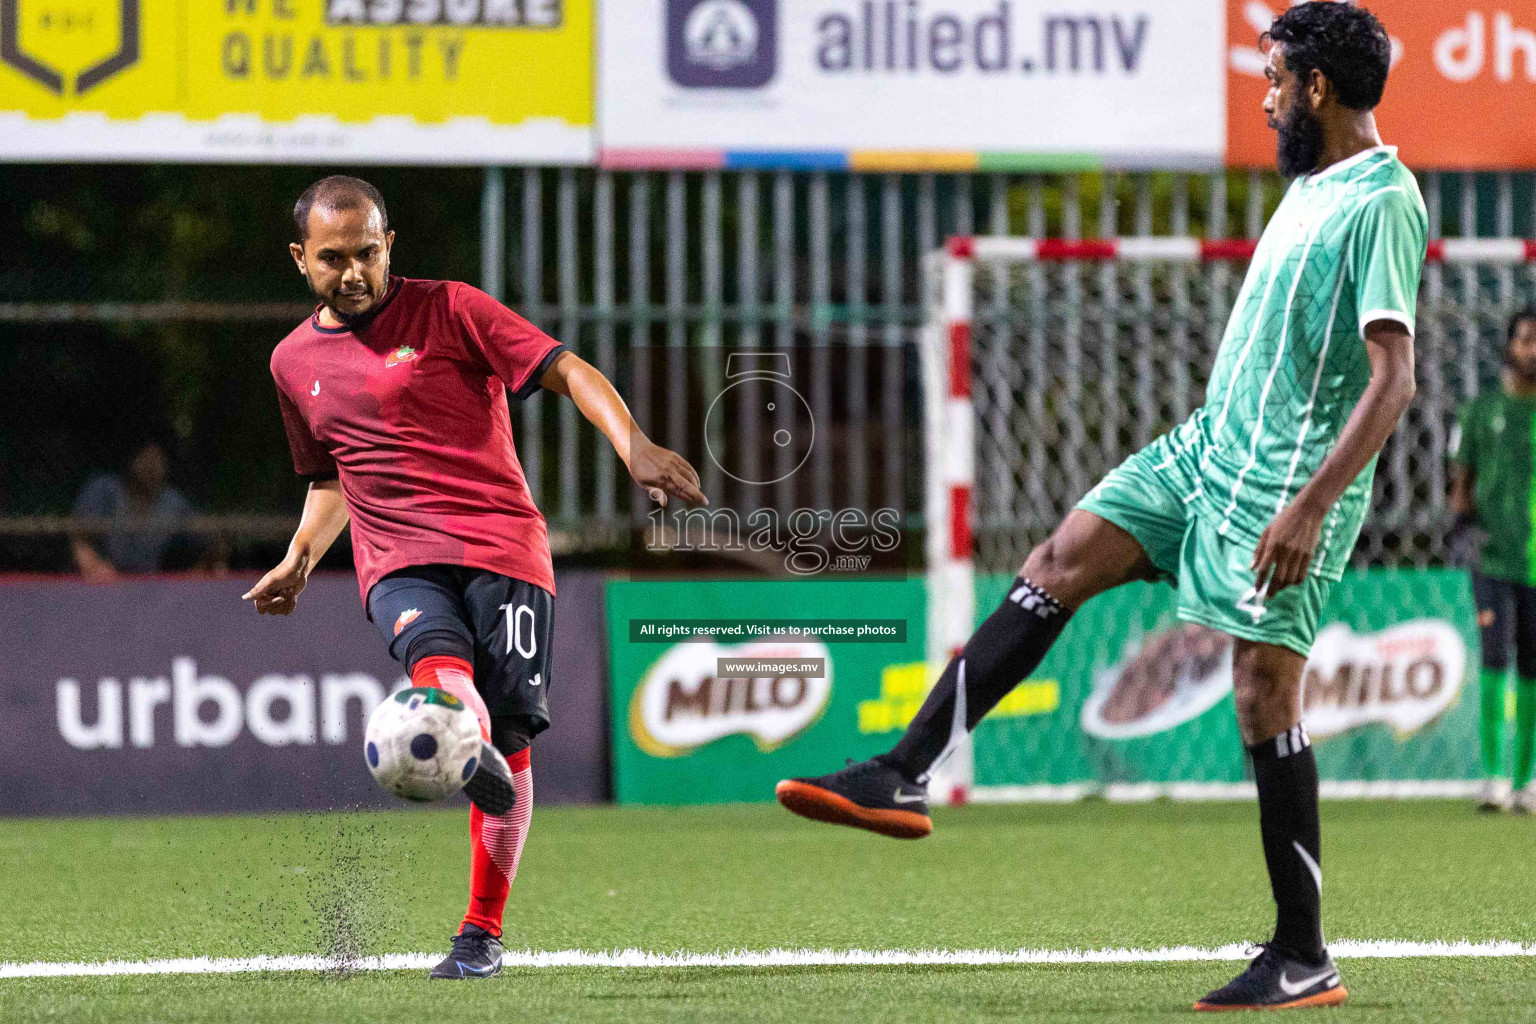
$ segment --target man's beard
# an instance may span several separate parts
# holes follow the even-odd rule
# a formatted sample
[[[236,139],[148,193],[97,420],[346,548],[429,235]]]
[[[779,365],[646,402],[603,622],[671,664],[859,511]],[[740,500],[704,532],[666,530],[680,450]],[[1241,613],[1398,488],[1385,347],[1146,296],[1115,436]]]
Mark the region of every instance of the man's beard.
[[[378,310],[378,304],[377,299],[368,309],[357,313],[349,313],[328,305],[333,316],[344,325],[355,330],[365,327],[375,316]]]
[[[1321,122],[1299,99],[1277,127],[1277,169],[1283,177],[1291,178],[1317,170],[1324,148],[1324,134]]]
[[[389,277],[387,271],[384,278],[383,292],[376,294],[370,289],[369,293],[374,301],[362,312],[347,312],[340,309],[332,302],[332,296],[319,292],[310,281],[311,292],[330,312],[335,319],[342,324],[355,330],[366,326],[377,314],[381,307],[383,295],[389,289]]]

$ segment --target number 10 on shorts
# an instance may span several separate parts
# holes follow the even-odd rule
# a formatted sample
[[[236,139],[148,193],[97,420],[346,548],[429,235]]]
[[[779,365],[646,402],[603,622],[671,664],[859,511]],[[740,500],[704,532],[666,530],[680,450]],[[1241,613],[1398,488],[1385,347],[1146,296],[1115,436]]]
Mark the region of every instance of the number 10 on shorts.
[[[506,630],[507,636],[505,653],[510,654],[515,650],[525,660],[533,661],[538,652],[535,613],[529,605],[508,603],[499,606],[506,618]],[[537,686],[542,683],[541,674],[537,674],[529,681],[529,685]]]

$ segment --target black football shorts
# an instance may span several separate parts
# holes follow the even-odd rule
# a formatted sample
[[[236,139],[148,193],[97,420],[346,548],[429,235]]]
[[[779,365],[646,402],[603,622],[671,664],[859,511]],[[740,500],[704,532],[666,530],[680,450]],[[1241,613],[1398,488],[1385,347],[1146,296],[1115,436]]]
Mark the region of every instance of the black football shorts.
[[[409,670],[418,660],[431,655],[453,655],[467,659],[474,667],[474,681],[493,719],[518,716],[526,721],[529,738],[549,726],[547,695],[550,680],[554,596],[537,585],[478,568],[452,565],[428,565],[401,569],[386,576],[371,588],[367,603],[370,617],[386,640],[392,656]]]

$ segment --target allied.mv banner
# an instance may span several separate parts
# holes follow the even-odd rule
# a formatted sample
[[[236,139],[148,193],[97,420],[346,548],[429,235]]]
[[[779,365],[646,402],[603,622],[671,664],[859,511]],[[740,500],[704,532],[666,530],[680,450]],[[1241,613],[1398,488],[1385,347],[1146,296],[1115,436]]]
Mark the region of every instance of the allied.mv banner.
[[[1225,78],[1223,71],[1224,12],[1220,0],[1096,0],[1085,7],[1017,0],[602,0],[599,55],[601,159],[607,166],[779,166],[834,169],[935,170],[1217,166],[1224,153]]]

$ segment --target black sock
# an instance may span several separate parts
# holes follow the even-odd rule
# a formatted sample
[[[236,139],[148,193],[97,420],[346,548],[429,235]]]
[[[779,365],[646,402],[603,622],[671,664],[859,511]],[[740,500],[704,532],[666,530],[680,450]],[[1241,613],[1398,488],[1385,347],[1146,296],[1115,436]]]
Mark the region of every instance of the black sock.
[[[951,660],[897,745],[880,759],[895,768],[910,781],[926,784],[929,773],[952,749],[951,741],[964,736],[1005,696],[1037,666],[1061,632],[1072,612],[1022,576],[1016,578],[1003,602],[977,629],[958,656]]]
[[[1299,725],[1278,736],[1249,746],[1258,792],[1263,847],[1277,910],[1277,922],[1273,943],[1285,951],[1316,963],[1324,954],[1321,914],[1320,824],[1318,799],[1319,785],[1316,759],[1304,727]]]

